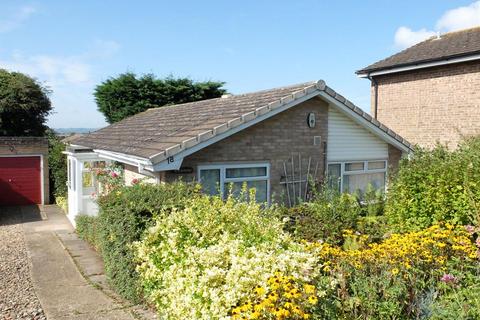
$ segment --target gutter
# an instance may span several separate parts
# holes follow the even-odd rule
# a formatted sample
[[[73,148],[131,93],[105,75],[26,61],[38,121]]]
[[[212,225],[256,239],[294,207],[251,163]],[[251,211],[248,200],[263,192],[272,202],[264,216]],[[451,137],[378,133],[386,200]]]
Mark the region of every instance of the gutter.
[[[370,74],[367,74],[367,78],[370,80],[374,87],[374,98],[373,113],[374,119],[377,119],[378,109],[378,82]]]
[[[427,68],[445,65],[466,62],[480,60],[480,53],[473,54],[452,56],[447,58],[440,59],[419,61],[413,64],[407,64],[399,65],[392,67],[381,69],[375,69],[367,71],[361,72],[356,72],[358,78],[368,78],[371,76],[403,72],[414,70]]]

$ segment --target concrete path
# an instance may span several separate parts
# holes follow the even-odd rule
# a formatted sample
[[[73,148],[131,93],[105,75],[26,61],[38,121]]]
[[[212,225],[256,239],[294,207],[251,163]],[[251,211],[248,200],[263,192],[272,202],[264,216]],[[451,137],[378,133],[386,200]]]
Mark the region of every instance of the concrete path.
[[[65,245],[60,239],[72,240],[73,229],[65,216],[57,206],[44,206],[42,207],[22,207],[22,217],[26,240],[27,248],[31,261],[32,279],[35,290],[48,320],[65,319],[111,319],[128,320],[135,319],[130,306],[115,300],[104,292],[96,288],[83,277]],[[91,266],[90,271],[86,272],[100,277],[103,273],[94,256],[86,254],[84,261],[85,265]],[[90,249],[83,244],[77,243],[77,249],[85,253]]]

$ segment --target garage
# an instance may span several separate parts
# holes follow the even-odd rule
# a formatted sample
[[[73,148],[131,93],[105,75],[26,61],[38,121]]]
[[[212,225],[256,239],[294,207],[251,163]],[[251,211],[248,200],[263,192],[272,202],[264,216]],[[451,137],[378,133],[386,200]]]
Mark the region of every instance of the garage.
[[[0,157],[0,203],[3,205],[19,205],[38,204],[42,203],[41,188],[41,157],[37,156],[25,156],[21,157]]]
[[[35,204],[48,204],[48,144],[45,138],[41,137],[0,137],[0,206],[30,205]]]

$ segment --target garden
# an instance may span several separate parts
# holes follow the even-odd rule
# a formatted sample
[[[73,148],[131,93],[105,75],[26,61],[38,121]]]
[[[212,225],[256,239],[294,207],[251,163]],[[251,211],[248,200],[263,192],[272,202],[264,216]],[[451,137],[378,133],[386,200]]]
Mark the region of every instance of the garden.
[[[397,172],[391,173],[386,194],[370,189],[363,196],[362,201],[355,195],[341,194],[324,186],[318,186],[310,201],[288,208],[278,205],[265,206],[254,201],[254,191],[244,188],[240,197],[221,198],[202,195],[198,185],[179,182],[152,186],[139,180],[128,187],[122,185],[123,177],[117,169],[104,168],[98,174],[98,179],[106,186],[97,199],[100,210],[98,217],[81,216],[77,217],[77,232],[102,255],[110,284],[117,293],[135,303],[144,303],[156,309],[160,319],[480,319],[480,138],[466,139],[454,152],[440,146],[430,151],[418,149],[410,158],[402,160]]]

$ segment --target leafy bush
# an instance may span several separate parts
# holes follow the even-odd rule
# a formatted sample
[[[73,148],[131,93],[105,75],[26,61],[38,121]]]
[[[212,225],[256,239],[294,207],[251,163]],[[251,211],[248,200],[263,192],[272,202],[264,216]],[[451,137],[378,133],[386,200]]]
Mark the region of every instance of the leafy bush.
[[[98,198],[99,214],[95,229],[98,234],[98,247],[101,252],[105,265],[105,272],[112,287],[122,296],[134,302],[141,301],[141,292],[138,280],[138,276],[135,271],[134,253],[131,247],[132,242],[139,240],[147,227],[151,225],[154,217],[160,213],[164,215],[174,209],[182,209],[186,200],[198,193],[198,187],[179,182],[177,183],[157,185],[140,184],[130,187],[118,187],[113,191]]]
[[[473,272],[478,264],[478,250],[470,234],[462,227],[455,228],[447,223],[446,227],[435,225],[425,230],[403,234],[393,234],[382,242],[370,244],[354,250],[347,250],[329,244],[313,243],[308,246],[316,250],[322,263],[322,271],[324,275],[336,280],[338,284],[336,298],[339,303],[336,318],[355,319],[408,319],[421,317],[424,313],[423,303],[438,286],[448,273],[469,274]],[[346,237],[357,236],[353,233],[346,233]]]
[[[60,139],[53,131],[49,129],[46,133],[48,138],[49,150],[48,160],[49,168],[50,190],[50,195],[52,202],[58,198],[65,198],[67,195],[67,158],[63,151],[65,151],[65,145]]]
[[[450,286],[446,285],[448,288],[448,293],[443,295],[431,305],[431,311],[429,319],[436,320],[450,319],[467,320],[480,319],[480,278],[477,278],[477,283],[464,287],[460,287],[456,285]]]
[[[461,224],[478,224],[480,211],[480,137],[465,140],[456,151],[450,151],[442,146],[438,146],[432,151],[417,149],[411,159],[402,159],[398,172],[389,187],[388,198],[386,209],[386,213],[391,224],[395,225],[398,230],[418,230],[442,221],[448,221]]]
[[[345,229],[351,229],[355,228],[356,222],[362,211],[362,209],[356,197],[345,193],[338,193],[327,188],[323,188],[316,193],[312,202],[307,202],[295,207],[289,209],[285,209],[285,215],[290,219],[290,223],[286,225],[286,229],[298,238],[310,241],[322,240],[335,244],[342,242],[342,231]]]
[[[99,249],[99,244],[100,242],[99,237],[98,222],[98,218],[93,216],[83,215],[79,215],[75,218],[76,224],[76,231],[80,238],[86,241],[90,244],[97,249]]]
[[[55,198],[55,202],[57,206],[58,206],[62,209],[64,213],[67,213],[68,211],[68,201],[67,196],[56,196]]]
[[[101,197],[105,196],[110,193],[110,192],[125,186],[124,177],[124,172],[122,167],[119,164],[115,163],[107,166],[106,167],[96,168],[95,171],[96,178],[98,182],[98,190],[96,190],[98,194],[95,194],[95,197]]]
[[[253,201],[247,202],[240,202],[231,197],[225,201],[217,197],[202,196],[189,202],[184,210],[174,210],[168,215],[159,215],[154,226],[150,228],[145,238],[136,245],[139,264],[138,270],[148,299],[156,306],[161,318],[174,319],[222,319],[227,317],[229,310],[249,296],[257,285],[266,283],[274,270],[290,275],[301,281],[309,281],[315,274],[314,270],[315,260],[313,254],[304,251],[303,245],[293,242],[287,233],[282,231],[283,226],[275,208],[265,208]]]

